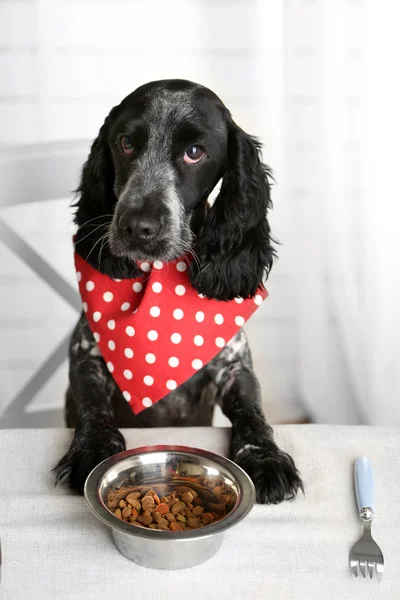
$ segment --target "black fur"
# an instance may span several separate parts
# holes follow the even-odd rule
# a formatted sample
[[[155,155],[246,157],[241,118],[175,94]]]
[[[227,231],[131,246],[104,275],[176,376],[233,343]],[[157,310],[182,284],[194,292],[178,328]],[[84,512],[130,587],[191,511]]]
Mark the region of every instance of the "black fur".
[[[271,243],[269,223],[266,216],[271,204],[269,179],[270,171],[260,160],[260,145],[255,138],[247,134],[230,121],[228,131],[227,164],[220,192],[213,207],[209,211],[202,231],[198,238],[197,245],[200,264],[196,262],[192,263],[192,283],[201,292],[207,296],[229,301],[236,297],[254,296],[271,269],[275,253]]]
[[[228,110],[214,93],[199,85],[179,79],[149,83],[135,91],[110,112],[93,144],[82,174],[75,218],[78,228],[75,244],[76,251],[94,267],[113,278],[135,278],[138,274],[135,259],[172,260],[191,250],[191,279],[193,286],[208,297],[222,300],[254,296],[268,275],[274,256],[267,216],[270,200],[269,169],[261,162],[259,142],[235,125]],[[83,313],[71,340],[70,359],[70,386],[67,393],[66,424],[77,429],[71,447],[55,468],[56,480],[82,493],[85,477],[97,463],[126,447],[119,427],[177,426],[210,425],[215,403],[219,402],[232,424],[231,456],[253,478],[260,503],[276,503],[295,496],[302,483],[292,459],[278,448],[262,411],[261,395],[244,332],[240,331],[212,361],[176,390],[137,416],[133,414],[108,371]],[[144,238],[134,233],[138,224],[150,220],[159,224],[159,234]],[[193,145],[203,149],[202,159],[196,164],[187,164],[187,152]],[[207,209],[207,198],[222,176],[221,190],[212,208]],[[120,140],[128,137],[135,150],[127,155]]]

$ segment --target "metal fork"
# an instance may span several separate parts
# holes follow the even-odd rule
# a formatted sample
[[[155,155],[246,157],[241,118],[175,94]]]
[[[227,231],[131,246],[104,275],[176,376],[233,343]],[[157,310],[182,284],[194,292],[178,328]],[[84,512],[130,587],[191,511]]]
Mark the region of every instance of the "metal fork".
[[[355,488],[359,515],[363,524],[363,533],[360,539],[353,547],[350,552],[349,560],[351,569],[355,577],[359,577],[359,569],[364,579],[368,573],[372,580],[375,569],[379,582],[383,576],[384,562],[382,551],[372,537],[371,532],[371,526],[374,515],[374,484],[372,464],[366,457],[358,457],[355,462],[354,470]]]

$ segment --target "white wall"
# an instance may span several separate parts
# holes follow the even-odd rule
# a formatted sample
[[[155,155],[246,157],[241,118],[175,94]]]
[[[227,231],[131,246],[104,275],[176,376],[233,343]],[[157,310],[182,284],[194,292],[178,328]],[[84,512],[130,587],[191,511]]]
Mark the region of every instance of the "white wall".
[[[262,136],[266,142],[265,159],[277,172],[278,185],[274,192],[275,209],[272,223],[276,236],[285,243],[279,250],[280,260],[273,270],[269,285],[270,297],[248,326],[256,367],[261,380],[267,412],[272,421],[301,418],[303,411],[295,385],[295,343],[296,321],[295,291],[290,273],[292,260],[290,242],[294,230],[293,205],[298,198],[284,196],[285,164],[283,158],[285,106],[282,95],[289,91],[283,76],[284,41],[283,26],[291,20],[297,5],[312,11],[304,2],[201,0],[176,1],[108,1],[17,0],[0,2],[0,144],[21,144],[43,141],[94,137],[111,107],[142,83],[159,78],[187,78],[211,87],[225,102],[240,125],[251,133]],[[1,386],[0,407],[6,405],[20,386],[76,320],[73,311],[44,286],[16,259],[0,246],[0,376]],[[72,260],[68,229],[68,200],[41,206],[9,210],[6,219],[72,281]],[[30,407],[60,406],[66,382],[65,367]],[[291,107],[297,98],[294,92],[285,105]],[[300,128],[293,141],[304,142]],[[297,104],[296,110],[303,115],[305,108]]]

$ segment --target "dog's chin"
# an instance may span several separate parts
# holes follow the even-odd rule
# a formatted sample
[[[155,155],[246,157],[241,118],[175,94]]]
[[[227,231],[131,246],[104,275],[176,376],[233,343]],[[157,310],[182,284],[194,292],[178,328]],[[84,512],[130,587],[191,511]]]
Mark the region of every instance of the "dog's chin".
[[[111,236],[110,243],[110,252],[116,257],[124,257],[133,262],[142,261],[153,261],[158,260],[162,262],[170,262],[179,258],[183,254],[183,250],[179,250],[179,244],[175,248],[170,241],[157,240],[156,243],[143,246],[127,242],[126,240]]]

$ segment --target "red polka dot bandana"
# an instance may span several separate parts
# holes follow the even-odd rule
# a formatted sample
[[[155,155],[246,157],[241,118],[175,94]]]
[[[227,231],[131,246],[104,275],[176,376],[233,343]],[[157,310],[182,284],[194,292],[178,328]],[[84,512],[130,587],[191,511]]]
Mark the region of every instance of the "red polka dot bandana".
[[[188,276],[188,264],[182,259],[170,263],[154,262],[143,262],[139,264],[144,273],[135,280],[113,280],[97,271],[75,252],[75,263],[80,292],[86,317],[109,371],[135,414],[157,402],[188,379],[217,355],[226,344],[238,331],[267,296],[267,291],[261,290],[254,298],[244,300],[240,298],[226,302],[211,300],[198,293],[190,284]]]

